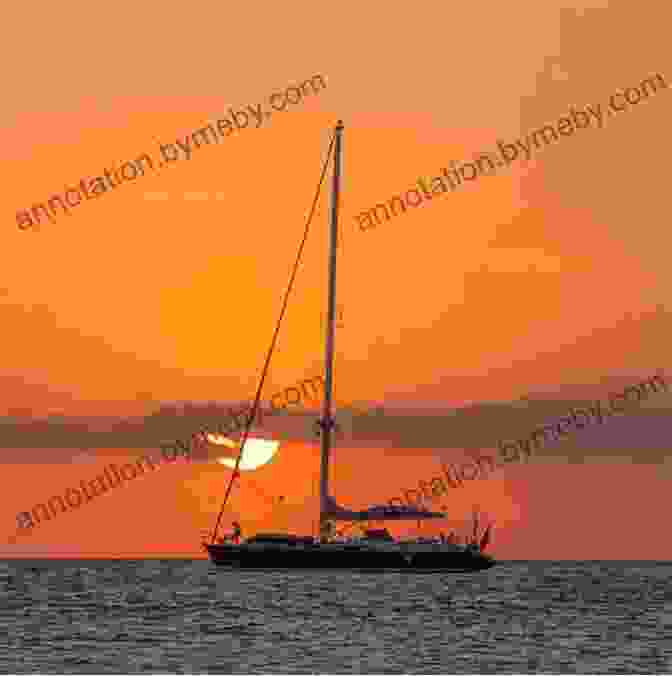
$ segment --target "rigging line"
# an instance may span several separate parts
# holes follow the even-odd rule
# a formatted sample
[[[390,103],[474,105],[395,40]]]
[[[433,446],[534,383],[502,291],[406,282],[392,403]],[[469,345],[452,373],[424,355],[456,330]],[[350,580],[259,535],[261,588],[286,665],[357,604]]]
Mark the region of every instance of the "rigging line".
[[[216,540],[219,526],[234,482],[239,475],[239,466],[252,423],[256,416],[259,405],[264,382],[266,377],[271,357],[275,348],[281,324],[287,307],[288,301],[295,279],[312,220],[314,215],[332,152],[336,136],[336,132],[334,130],[322,169],[321,175],[304,231],[303,238],[299,247],[296,259],[287,289],[284,296],[280,314],[266,358],[252,409],[248,415],[242,440],[233,472],[230,478],[222,505],[216,523],[212,539],[212,545]]]

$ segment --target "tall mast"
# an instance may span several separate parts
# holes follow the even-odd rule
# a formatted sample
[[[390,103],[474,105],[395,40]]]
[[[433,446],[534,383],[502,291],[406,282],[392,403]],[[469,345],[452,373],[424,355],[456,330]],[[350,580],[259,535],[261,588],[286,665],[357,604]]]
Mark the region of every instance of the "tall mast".
[[[338,221],[341,151],[341,140],[343,129],[343,123],[339,119],[335,131],[335,146],[331,214],[329,261],[329,271],[325,352],[325,390],[322,415],[320,422],[321,432],[320,496],[320,529],[323,531],[329,510],[329,460],[334,422],[332,415],[333,368],[334,346],[334,334],[336,299],[336,271],[338,232]]]

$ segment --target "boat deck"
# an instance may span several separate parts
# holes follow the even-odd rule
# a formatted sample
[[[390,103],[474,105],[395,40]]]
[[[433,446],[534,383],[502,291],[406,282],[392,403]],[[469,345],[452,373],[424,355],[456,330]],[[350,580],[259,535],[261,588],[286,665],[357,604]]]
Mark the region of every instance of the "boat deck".
[[[213,562],[223,566],[265,569],[274,568],[302,568],[394,569],[479,570],[494,566],[494,560],[472,547],[447,543],[428,541],[374,541],[360,540],[320,542],[313,538],[307,537],[285,542],[269,540],[252,541],[240,544],[208,544],[204,546]]]

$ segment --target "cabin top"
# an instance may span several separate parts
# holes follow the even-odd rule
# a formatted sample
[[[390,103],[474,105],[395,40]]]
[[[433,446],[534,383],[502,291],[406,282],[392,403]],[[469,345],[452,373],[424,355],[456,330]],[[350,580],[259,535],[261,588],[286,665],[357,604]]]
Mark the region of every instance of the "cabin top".
[[[381,540],[390,542],[395,540],[394,539],[386,528],[380,529],[369,529],[365,531],[365,537],[369,539]]]
[[[272,533],[259,533],[246,540],[247,544],[254,543],[295,544],[313,544],[315,539],[313,536],[301,536],[292,534]]]

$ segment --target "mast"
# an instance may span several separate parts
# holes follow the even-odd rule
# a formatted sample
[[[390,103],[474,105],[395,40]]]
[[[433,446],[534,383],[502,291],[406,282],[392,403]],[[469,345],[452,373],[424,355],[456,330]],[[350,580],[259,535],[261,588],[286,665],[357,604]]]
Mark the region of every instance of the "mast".
[[[401,509],[378,505],[363,511],[354,511],[340,505],[331,496],[329,490],[329,464],[333,430],[335,422],[332,414],[333,368],[336,303],[336,270],[338,238],[338,223],[343,122],[339,120],[335,129],[334,169],[333,173],[330,236],[325,359],[325,390],[322,415],[318,422],[321,432],[321,445],[319,497],[320,511],[320,535],[324,537],[330,534],[329,520],[342,521],[347,520],[368,521],[372,519],[415,520],[431,518],[445,518],[444,514],[410,507]]]
[[[322,416],[319,422],[321,430],[320,496],[320,530],[323,534],[329,509],[329,460],[334,422],[332,415],[333,368],[334,346],[334,334],[336,299],[336,270],[338,235],[338,222],[341,152],[341,141],[343,129],[343,123],[339,119],[335,131],[335,147],[332,192],[330,238],[326,334],[325,341],[325,389]]]

